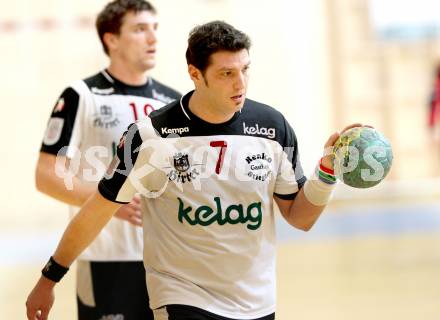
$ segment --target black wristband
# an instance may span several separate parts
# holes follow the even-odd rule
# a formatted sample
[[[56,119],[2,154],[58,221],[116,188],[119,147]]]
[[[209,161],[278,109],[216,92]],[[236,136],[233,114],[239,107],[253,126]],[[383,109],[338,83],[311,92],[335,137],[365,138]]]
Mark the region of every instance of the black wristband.
[[[43,276],[55,282],[59,282],[69,269],[59,264],[54,260],[52,256],[51,256],[49,260],[45,266],[42,270],[42,272]]]

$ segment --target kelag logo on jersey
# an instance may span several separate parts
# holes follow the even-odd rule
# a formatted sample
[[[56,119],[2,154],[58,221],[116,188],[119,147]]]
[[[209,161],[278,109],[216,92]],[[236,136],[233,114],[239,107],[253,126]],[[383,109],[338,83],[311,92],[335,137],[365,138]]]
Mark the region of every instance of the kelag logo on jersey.
[[[188,154],[179,152],[173,156],[173,163],[174,169],[173,169],[167,173],[168,179],[175,182],[182,183],[190,182],[195,179],[200,175],[200,173],[195,166],[202,166],[202,164],[197,164],[191,165],[189,161]],[[169,168],[171,167],[166,167]]]
[[[101,105],[99,109],[99,113],[95,113],[94,117],[93,125],[96,127],[108,129],[109,128],[113,128],[119,125],[120,121],[113,112],[112,107],[107,105]]]
[[[184,221],[193,226],[195,225],[208,226],[216,222],[220,225],[231,224],[246,224],[246,227],[250,230],[256,230],[261,226],[262,218],[262,213],[261,202],[250,203],[247,207],[241,204],[233,204],[225,208],[222,205],[220,197],[215,197],[214,201],[216,205],[214,209],[207,205],[200,206],[193,211],[192,206],[185,207],[183,200],[178,197],[179,205],[178,216],[179,222],[184,223]]]
[[[275,138],[275,128],[272,128],[260,127],[258,123],[253,126],[247,126],[245,122],[243,122],[243,133],[249,135],[261,135],[266,136],[271,139]]]
[[[248,165],[249,170],[246,175],[257,181],[264,181],[270,178],[272,171],[271,164],[273,160],[265,152],[249,156],[248,155],[245,159]]]

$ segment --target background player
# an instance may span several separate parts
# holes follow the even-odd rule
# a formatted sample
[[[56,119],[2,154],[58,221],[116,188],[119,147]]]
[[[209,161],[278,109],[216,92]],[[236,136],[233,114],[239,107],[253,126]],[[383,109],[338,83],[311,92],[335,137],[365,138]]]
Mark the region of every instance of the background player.
[[[142,0],[117,0],[109,3],[99,14],[96,21],[96,27],[105,52],[110,57],[110,64],[108,68],[84,80],[76,81],[60,95],[48,123],[36,169],[36,183],[39,191],[70,205],[70,213],[73,217],[86,200],[93,192],[106,167],[113,157],[121,135],[128,125],[179,97],[177,92],[149,77],[148,73],[155,65],[158,22],[155,9],[149,2]],[[79,258],[77,272],[77,290],[78,318],[88,320],[118,317],[125,320],[152,319],[152,314],[148,307],[148,296],[145,284],[145,273],[142,261],[142,235],[139,199],[136,195],[132,201],[118,209],[115,216],[91,245]],[[66,169],[71,171],[61,175]]]

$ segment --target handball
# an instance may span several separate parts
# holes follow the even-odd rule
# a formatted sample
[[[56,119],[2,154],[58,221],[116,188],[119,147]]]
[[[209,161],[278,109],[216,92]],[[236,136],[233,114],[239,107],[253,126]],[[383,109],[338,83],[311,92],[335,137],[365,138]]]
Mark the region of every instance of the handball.
[[[370,188],[380,183],[386,176],[390,170],[392,163],[393,157],[391,145],[385,137],[375,129],[367,127],[355,127],[343,132],[335,143],[333,149],[334,157],[334,169],[336,177],[348,185],[355,188]]]

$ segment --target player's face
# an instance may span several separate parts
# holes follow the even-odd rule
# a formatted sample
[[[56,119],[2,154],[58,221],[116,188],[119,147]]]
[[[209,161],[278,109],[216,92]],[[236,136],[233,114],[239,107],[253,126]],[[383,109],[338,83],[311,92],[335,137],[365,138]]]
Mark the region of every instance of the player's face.
[[[149,11],[141,11],[136,13],[132,12],[125,13],[118,37],[117,38],[117,48],[116,53],[121,61],[130,67],[145,71],[154,67],[156,62],[156,48],[157,38],[156,33],[158,25],[157,18],[155,14]]]
[[[243,107],[247,90],[249,76],[248,72],[250,63],[249,50],[243,49],[237,52],[223,51],[217,52],[211,55],[209,65],[206,69],[201,81],[197,84],[197,88],[209,101],[209,107],[216,109],[218,113],[229,114],[234,113]]]

